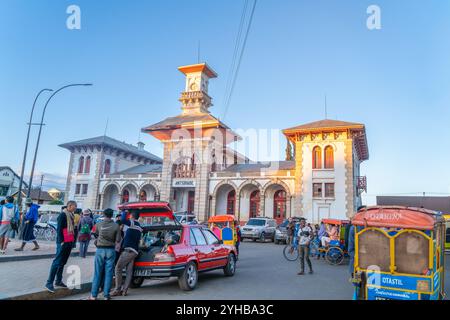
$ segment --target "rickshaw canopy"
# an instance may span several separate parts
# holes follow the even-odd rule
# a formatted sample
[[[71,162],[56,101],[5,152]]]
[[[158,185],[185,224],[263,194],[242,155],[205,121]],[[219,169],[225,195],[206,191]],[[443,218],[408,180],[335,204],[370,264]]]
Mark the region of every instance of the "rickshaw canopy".
[[[341,225],[350,224],[350,220],[346,220],[332,219],[322,219],[322,221],[320,221],[324,223],[324,224]]]
[[[364,208],[357,212],[357,213],[352,220],[352,224],[358,226],[373,227],[396,228],[422,230],[433,230],[437,223],[443,221],[442,215],[438,214],[437,212],[421,208],[398,206],[374,206]]]
[[[236,220],[234,216],[235,215],[217,215],[209,218],[208,223],[221,222],[232,222]]]

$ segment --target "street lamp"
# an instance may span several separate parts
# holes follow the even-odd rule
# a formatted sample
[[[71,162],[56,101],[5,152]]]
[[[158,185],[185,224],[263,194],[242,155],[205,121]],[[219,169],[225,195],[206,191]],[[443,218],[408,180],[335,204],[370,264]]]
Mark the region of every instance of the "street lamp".
[[[36,103],[39,97],[43,92],[48,91],[50,92],[54,90],[51,89],[42,89],[37,95],[35,98],[32,108],[28,125],[28,130],[26,140],[25,148],[23,158],[21,173],[21,175],[19,183],[19,188],[17,204],[21,212],[22,206],[21,208],[22,192],[21,194],[23,182],[25,169],[26,160],[28,147],[31,128],[32,124],[32,120]],[[28,190],[30,187],[29,185]]]
[[[47,107],[52,98],[59,92],[69,87],[80,86],[92,86],[92,84],[88,83],[86,84],[70,84],[62,87],[55,91],[48,99],[44,107],[42,114],[38,136],[38,137],[35,150],[33,162],[30,177],[29,184],[27,196],[29,199],[31,191],[34,172],[37,155],[39,147],[40,140],[42,128],[46,110]]]

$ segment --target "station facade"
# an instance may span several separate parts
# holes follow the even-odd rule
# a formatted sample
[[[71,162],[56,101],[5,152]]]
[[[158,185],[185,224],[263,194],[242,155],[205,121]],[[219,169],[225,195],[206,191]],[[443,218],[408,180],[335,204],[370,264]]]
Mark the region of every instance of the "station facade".
[[[70,159],[66,190],[66,200],[75,199],[80,207],[94,209],[117,208],[118,203],[160,200],[169,202],[175,211],[194,213],[200,221],[206,221],[210,215],[232,214],[243,223],[252,217],[262,216],[275,218],[279,222],[288,217],[294,216],[307,218],[309,222],[317,223],[323,218],[350,218],[361,204],[361,193],[366,190],[366,178],[360,174],[360,164],[369,157],[365,128],[363,124],[326,119],[282,130],[286,140],[286,155],[284,161],[262,162],[254,161],[239,153],[232,147],[243,139],[211,113],[212,99],[208,94],[209,81],[218,75],[205,63],[179,67],[186,79],[185,88],[180,97],[181,113],[146,127],[141,130],[161,141],[164,149],[162,159],[145,150],[142,142],[135,146],[104,136],[66,143],[59,146],[70,150]]]

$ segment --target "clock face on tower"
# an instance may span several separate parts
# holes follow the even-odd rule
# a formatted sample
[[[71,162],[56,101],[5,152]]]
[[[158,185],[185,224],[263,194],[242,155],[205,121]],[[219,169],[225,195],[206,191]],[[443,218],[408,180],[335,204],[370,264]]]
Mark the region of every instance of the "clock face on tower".
[[[192,91],[197,91],[198,89],[198,87],[195,81],[193,81],[190,85],[189,89]]]

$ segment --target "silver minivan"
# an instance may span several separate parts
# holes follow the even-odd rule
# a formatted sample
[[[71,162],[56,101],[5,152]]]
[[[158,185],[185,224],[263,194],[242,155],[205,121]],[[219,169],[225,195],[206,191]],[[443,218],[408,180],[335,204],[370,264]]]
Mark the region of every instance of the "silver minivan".
[[[271,218],[262,217],[250,218],[248,222],[242,227],[241,232],[241,240],[247,239],[251,239],[254,241],[259,240],[263,242],[267,239],[274,241],[277,224],[275,220]]]

